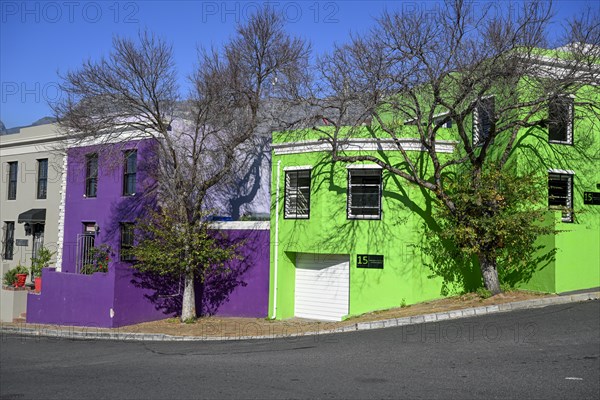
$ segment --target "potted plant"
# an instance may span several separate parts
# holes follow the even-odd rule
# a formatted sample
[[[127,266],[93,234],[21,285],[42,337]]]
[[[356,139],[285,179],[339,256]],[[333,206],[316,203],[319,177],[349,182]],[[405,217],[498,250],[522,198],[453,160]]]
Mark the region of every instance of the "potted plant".
[[[24,287],[28,272],[27,268],[19,264],[14,268],[6,272],[3,277],[3,284],[7,286],[20,287]]]
[[[110,260],[111,249],[109,245],[103,244],[98,247],[91,248],[89,254],[89,258],[90,262],[84,265],[81,272],[84,274],[90,275],[97,272],[101,272],[105,273],[108,272],[108,267]]]
[[[31,260],[32,264],[31,268],[31,272],[34,279],[35,291],[40,293],[41,289],[41,277],[42,269],[49,266],[52,257],[56,253],[51,251],[45,247],[42,247],[38,252],[37,257],[33,257]]]
[[[16,268],[14,268],[9,270],[4,274],[3,279],[3,285],[6,286],[10,287],[14,287],[17,280],[16,275]]]

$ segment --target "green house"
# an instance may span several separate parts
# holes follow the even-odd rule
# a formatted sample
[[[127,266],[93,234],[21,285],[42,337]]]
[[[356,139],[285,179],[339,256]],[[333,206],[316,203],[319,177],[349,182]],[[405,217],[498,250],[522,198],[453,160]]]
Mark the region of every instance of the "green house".
[[[431,196],[418,187],[370,162],[332,163],[330,146],[315,129],[300,133],[274,133],[272,150],[271,257],[269,316],[280,319],[298,317],[326,320],[340,320],[353,315],[425,301],[481,286],[481,275],[478,268],[462,270],[460,279],[446,277],[442,268],[436,268],[420,249],[420,244],[427,240],[426,227],[433,222]],[[513,278],[515,287],[546,292],[561,292],[600,287],[600,126],[596,116],[580,115],[578,108],[567,100],[559,107],[551,104],[540,113],[563,113],[567,122],[559,126],[521,128],[511,159],[515,173],[533,174],[547,185],[547,215],[544,223],[554,226],[560,233],[539,238],[537,265],[529,272]],[[378,128],[375,123],[351,131],[342,146],[346,154],[371,154],[394,165],[403,163],[397,145]],[[440,159],[452,155],[458,145],[456,130],[449,124],[442,128],[436,146]],[[423,149],[414,126],[414,135],[405,135],[401,140],[402,148],[416,160],[423,156]],[[481,132],[475,128],[470,133],[475,144]],[[588,95],[584,86],[577,95]]]

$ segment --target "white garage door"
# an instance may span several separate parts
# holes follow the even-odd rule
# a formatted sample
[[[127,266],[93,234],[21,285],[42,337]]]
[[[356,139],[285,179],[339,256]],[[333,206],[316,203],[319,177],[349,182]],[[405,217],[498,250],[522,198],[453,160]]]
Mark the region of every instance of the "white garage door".
[[[295,302],[295,317],[334,321],[340,321],[349,311],[349,257],[345,255],[328,255],[299,253],[296,257]]]

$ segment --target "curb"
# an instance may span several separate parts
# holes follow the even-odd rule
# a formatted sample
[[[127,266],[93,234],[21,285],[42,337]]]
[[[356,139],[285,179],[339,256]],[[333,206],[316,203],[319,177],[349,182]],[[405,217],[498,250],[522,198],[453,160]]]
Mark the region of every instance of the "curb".
[[[107,340],[130,341],[236,341],[286,339],[307,336],[352,332],[421,324],[425,323],[466,318],[476,316],[528,309],[593,300],[599,300],[600,292],[591,292],[566,296],[552,297],[486,306],[468,308],[414,316],[367,322],[360,322],[355,324],[332,329],[317,330],[284,334],[248,336],[177,336],[165,334],[122,332],[110,332],[88,331],[83,327],[70,327],[66,329],[41,329],[10,326],[0,326],[0,334],[17,334],[23,336],[57,338],[77,340]]]

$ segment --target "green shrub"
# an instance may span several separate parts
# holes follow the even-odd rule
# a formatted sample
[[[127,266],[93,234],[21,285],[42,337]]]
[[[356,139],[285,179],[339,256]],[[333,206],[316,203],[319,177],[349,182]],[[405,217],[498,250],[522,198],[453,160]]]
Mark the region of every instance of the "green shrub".
[[[17,280],[17,274],[28,274],[29,272],[27,268],[26,267],[19,264],[14,268],[9,270],[4,274],[3,279],[3,284],[7,286],[14,286],[14,285]]]
[[[492,293],[490,291],[483,287],[479,287],[476,292],[482,299],[486,299],[490,297],[491,297]]]
[[[33,277],[41,277],[42,268],[46,267],[50,264],[51,260],[55,253],[51,251],[45,247],[42,247],[38,252],[37,257],[31,258],[32,264],[31,270]]]

